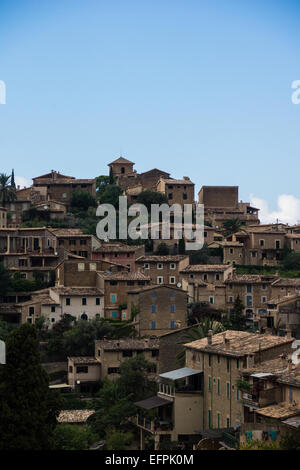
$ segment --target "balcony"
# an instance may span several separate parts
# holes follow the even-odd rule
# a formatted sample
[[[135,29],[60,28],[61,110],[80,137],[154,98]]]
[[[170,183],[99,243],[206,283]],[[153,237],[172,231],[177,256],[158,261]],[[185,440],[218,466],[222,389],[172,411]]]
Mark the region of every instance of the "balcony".
[[[250,405],[254,407],[259,407],[259,408],[267,406],[280,401],[281,391],[280,387],[273,387],[268,389],[256,391],[252,390],[241,390],[242,394],[242,400],[245,405]]]
[[[171,420],[169,419],[160,419],[160,417],[151,420],[142,416],[138,415],[136,419],[136,424],[140,427],[141,427],[146,430],[153,433],[159,433],[168,432],[172,430],[173,428],[173,424]]]

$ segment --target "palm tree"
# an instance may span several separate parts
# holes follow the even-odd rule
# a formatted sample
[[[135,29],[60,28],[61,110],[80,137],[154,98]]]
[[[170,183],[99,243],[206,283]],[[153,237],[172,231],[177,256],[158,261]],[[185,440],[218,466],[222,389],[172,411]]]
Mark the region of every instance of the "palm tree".
[[[11,176],[1,173],[0,176],[0,201],[3,207],[5,207],[7,202],[8,202],[12,201],[16,199],[16,193],[15,189],[11,184]]]
[[[179,344],[184,344],[200,339],[207,337],[210,330],[212,330],[213,335],[221,332],[226,330],[223,324],[213,319],[206,317],[200,323],[190,330],[186,332],[185,339]],[[178,364],[183,366],[185,363],[185,348],[176,356]]]
[[[224,220],[223,227],[224,236],[226,237],[240,231],[242,223],[241,223],[240,219],[236,218],[232,218],[225,221]]]

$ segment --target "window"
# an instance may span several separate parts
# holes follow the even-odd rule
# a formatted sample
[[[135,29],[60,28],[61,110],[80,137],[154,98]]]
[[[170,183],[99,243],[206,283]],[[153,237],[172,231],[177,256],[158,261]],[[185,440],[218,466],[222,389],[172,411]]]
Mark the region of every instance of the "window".
[[[207,279],[207,274],[204,274],[203,276],[203,280],[206,281]]]
[[[156,292],[152,292],[152,298],[156,298]]]
[[[250,295],[251,296],[246,296],[246,305],[248,306],[252,306],[252,296]]]
[[[252,285],[251,284],[247,284],[246,289],[247,293],[251,293],[252,291]]]
[[[254,258],[256,258],[257,254],[256,250],[255,252],[254,250],[252,253],[251,251],[251,256]]]
[[[231,371],[230,370],[230,359],[227,358],[227,372]]]
[[[156,322],[155,321],[151,321],[151,329],[155,330],[156,328]]]
[[[84,312],[81,316],[81,319],[86,321],[87,319],[88,321],[88,315],[85,313]]]
[[[156,313],[156,305],[154,304],[152,304],[151,310],[152,308],[152,313]]]
[[[209,298],[209,303],[214,304],[214,298],[215,297],[211,296]]]
[[[177,269],[176,268],[176,264],[175,263],[171,263],[170,265],[170,269],[173,270]]]
[[[229,428],[230,428],[230,419],[228,416],[226,419],[226,427]]]
[[[75,246],[76,244],[76,240],[74,239],[70,239],[69,241],[69,245]]]
[[[80,245],[86,245],[87,244],[87,240],[85,239],[80,239]]]
[[[111,314],[112,319],[113,318],[117,318],[118,316],[118,312],[116,311],[112,311]]]
[[[34,315],[35,311],[34,307],[29,307],[29,315]]]
[[[170,328],[173,329],[175,328],[175,321],[173,320],[171,320],[170,324]]]
[[[229,296],[228,301],[229,303],[233,303],[233,296]]]
[[[51,308],[51,312],[55,313],[56,309],[56,307],[52,305]]]
[[[230,254],[233,254],[234,253],[234,249],[232,248],[230,248]]]
[[[82,305],[86,305],[87,303],[87,299],[86,298],[82,298]]]
[[[227,398],[230,398],[230,385],[227,381],[226,388],[226,394]]]
[[[211,356],[209,353],[208,358],[208,364],[210,368],[211,366]]]
[[[170,313],[174,313],[175,311],[175,304],[171,304],[170,307]]]
[[[96,299],[96,305],[100,305],[100,299],[98,296]]]
[[[208,391],[211,391],[212,389],[212,380],[210,375],[208,378]]]
[[[220,428],[221,420],[221,415],[218,411],[217,416],[217,428]]]
[[[109,368],[108,369],[108,375],[113,374],[119,374],[119,368],[117,367],[111,367]]]
[[[150,269],[150,264],[148,263],[144,263],[144,269]]]
[[[96,271],[96,263],[90,263],[89,265],[90,271]]]
[[[163,264],[162,263],[158,263],[157,265],[157,269],[161,270],[162,268],[163,270]]]
[[[259,239],[259,244],[262,248],[264,245],[264,240],[262,239],[260,241]]]
[[[168,199],[172,200],[173,198],[173,194],[171,193],[168,194]]]
[[[266,284],[262,284],[261,288],[263,289],[261,290],[266,290]]]
[[[115,294],[111,294],[111,303],[116,303],[117,297],[117,295]]]
[[[66,305],[69,306],[71,305],[71,299],[70,298],[66,298]]]
[[[239,389],[237,389],[237,401],[239,401]]]
[[[216,280],[219,280],[220,279],[220,275],[218,274],[216,274]]]
[[[263,296],[262,299],[262,303],[266,303],[267,301],[267,297]]]
[[[217,392],[219,396],[221,392],[220,382],[220,379],[218,379],[217,382]]]
[[[157,284],[163,284],[163,277],[162,276],[158,276],[157,279]]]
[[[232,290],[233,286],[232,284],[229,284],[229,289]]]
[[[280,240],[276,240],[275,243],[275,247],[276,249],[280,249],[281,246],[279,245],[281,245]]]
[[[133,355],[133,354],[132,350],[125,350],[122,352],[122,356],[125,357],[132,357]]]
[[[77,366],[76,368],[76,372],[79,373],[88,373],[88,366],[84,365],[82,366]]]
[[[85,266],[84,263],[78,263],[78,271],[84,271],[85,270]]]

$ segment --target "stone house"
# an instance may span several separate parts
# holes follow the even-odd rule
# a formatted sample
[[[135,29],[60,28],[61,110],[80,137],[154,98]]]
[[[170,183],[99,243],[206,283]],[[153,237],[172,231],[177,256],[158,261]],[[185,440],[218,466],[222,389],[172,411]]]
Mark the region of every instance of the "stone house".
[[[104,291],[104,314],[105,318],[129,320],[129,313],[127,309],[128,303],[128,291],[137,288],[143,287],[150,284],[150,277],[138,272],[119,272],[117,273],[107,272],[97,273],[97,287]]]
[[[97,260],[102,259],[111,262],[120,264],[128,267],[130,271],[134,271],[136,261],[139,257],[144,255],[145,251],[145,245],[127,245],[123,243],[115,242],[107,242],[102,244],[92,252],[92,259]]]
[[[177,286],[181,287],[181,271],[187,267],[189,263],[189,255],[170,255],[162,256],[154,255],[152,256],[142,256],[136,260],[136,265],[138,269],[142,271],[150,277],[152,284],[164,284],[173,286]]]
[[[184,204],[194,205],[194,184],[189,177],[183,177],[183,179],[179,180],[171,178],[161,178],[158,182],[156,187],[157,192],[159,192],[165,195],[168,201],[169,205],[180,204],[183,208]]]
[[[139,336],[150,335],[159,336],[170,331],[177,328],[181,328],[187,326],[187,297],[185,292],[181,289],[165,285],[155,286],[151,285],[136,289],[132,289],[128,291],[128,305],[127,312],[134,320]]]

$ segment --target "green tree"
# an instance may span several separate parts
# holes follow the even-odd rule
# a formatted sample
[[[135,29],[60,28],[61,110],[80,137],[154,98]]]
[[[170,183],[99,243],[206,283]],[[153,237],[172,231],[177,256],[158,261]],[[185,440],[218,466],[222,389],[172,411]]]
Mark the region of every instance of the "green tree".
[[[6,295],[12,287],[11,275],[9,270],[4,267],[3,263],[0,263],[0,295]]]
[[[133,440],[133,434],[128,432],[124,432],[120,430],[113,427],[107,429],[106,434],[106,446],[107,450],[111,451],[116,450],[126,450]]]
[[[49,389],[48,375],[40,365],[39,344],[35,327],[26,323],[10,334],[6,342],[6,365],[1,366],[0,373],[0,433],[1,437],[0,444],[0,450],[46,450],[51,448],[53,433],[56,423],[56,419],[59,412],[60,402],[57,394]]]
[[[243,312],[244,308],[244,306],[239,296],[239,295],[235,298],[233,309],[229,319],[231,327],[231,329],[240,331],[245,330],[247,329],[246,320],[246,318]]]
[[[120,187],[116,185],[108,185],[102,194],[100,200],[101,204],[110,204],[114,206],[116,208],[118,208],[119,204],[119,196],[122,196],[122,191]]]
[[[101,175],[97,177],[96,178],[96,197],[99,198],[103,193],[109,184],[114,184],[110,182],[110,177],[106,175]]]
[[[16,192],[15,187],[12,186],[11,181],[11,176],[1,173],[0,176],[0,202],[3,207],[5,207],[8,202],[13,201],[16,199]]]
[[[190,256],[190,264],[207,264],[209,263],[210,255],[208,245],[205,243],[201,249],[192,253]]]
[[[54,431],[53,442],[53,450],[88,450],[93,443],[97,441],[97,435],[94,434],[88,426],[81,427],[75,426],[71,424],[62,423],[62,424],[57,425]]]
[[[300,426],[295,430],[297,431],[292,433],[288,432],[282,435],[282,436],[280,440],[280,448],[283,450],[300,450]]]
[[[169,249],[167,244],[163,242],[158,245],[156,250],[155,253],[157,255],[161,255],[161,256],[170,254],[169,253]]]
[[[71,196],[70,205],[71,211],[86,211],[91,207],[95,208],[97,205],[96,199],[90,194],[86,191],[74,191]]]
[[[185,254],[186,249],[185,246],[185,242],[184,238],[182,238],[179,240],[178,249],[179,254]]]
[[[240,231],[242,224],[240,220],[241,219],[235,218],[234,218],[226,220],[223,224],[223,232],[225,237]]]
[[[6,341],[10,333],[16,329],[17,327],[16,325],[9,323],[0,319],[0,340],[5,341]]]
[[[283,269],[288,270],[300,270],[300,253],[298,252],[286,252],[281,264],[282,264]]]
[[[154,204],[168,204],[168,200],[166,196],[164,194],[157,192],[149,190],[145,190],[140,193],[137,198],[137,202],[146,206],[149,212],[151,209],[151,205]]]
[[[154,364],[146,360],[142,354],[122,362],[120,366],[120,376],[118,384],[121,395],[124,396],[131,395],[133,401],[138,401],[155,392],[155,386],[153,381],[149,380],[148,376],[149,372],[153,369]]]

